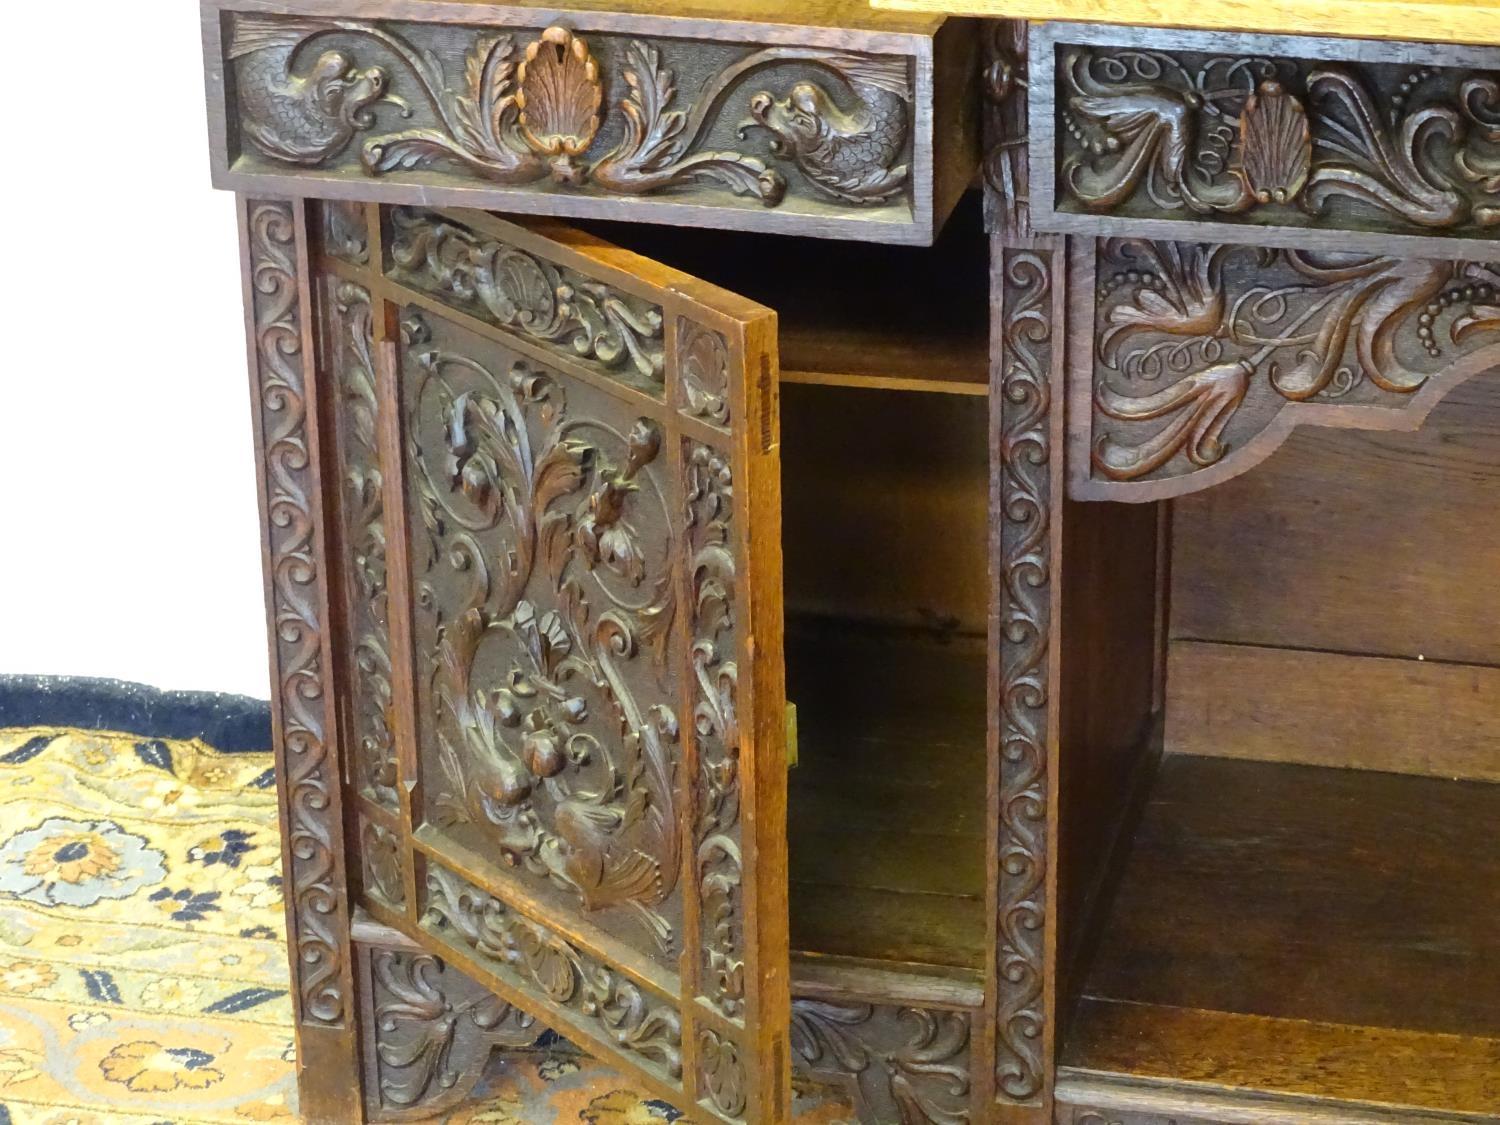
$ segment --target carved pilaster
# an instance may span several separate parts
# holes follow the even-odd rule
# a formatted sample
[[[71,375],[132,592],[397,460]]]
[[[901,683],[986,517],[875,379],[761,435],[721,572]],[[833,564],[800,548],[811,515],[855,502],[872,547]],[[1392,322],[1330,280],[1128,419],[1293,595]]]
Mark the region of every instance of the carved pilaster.
[[[353,985],[342,829],[340,775],[328,640],[327,552],[323,530],[316,391],[312,368],[305,205],[243,199],[241,214],[257,454],[260,467],[278,785],[280,795],[289,944],[301,1072],[355,1073]],[[311,1121],[352,1121],[357,1117],[358,1093],[353,1084],[317,1082],[302,1086],[302,1112]]]
[[[990,220],[992,306],[991,363],[993,556],[999,560],[992,600],[992,642],[997,658],[993,676],[989,790],[991,806],[996,941],[987,992],[994,1047],[994,1094],[1008,1121],[1044,1121],[1051,1100],[1053,962],[1048,952],[1054,880],[1048,841],[1053,798],[1050,709],[1054,692],[1050,670],[1062,473],[1060,383],[1064,341],[1060,300],[1065,282],[1065,240],[1031,235],[1026,164],[1025,24],[1006,22],[988,28],[987,213]]]

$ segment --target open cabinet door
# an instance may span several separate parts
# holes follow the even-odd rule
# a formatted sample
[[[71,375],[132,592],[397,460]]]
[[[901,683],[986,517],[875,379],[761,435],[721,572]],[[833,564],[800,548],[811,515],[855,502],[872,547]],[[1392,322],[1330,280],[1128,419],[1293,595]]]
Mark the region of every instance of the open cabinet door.
[[[775,314],[771,311],[558,224],[505,222],[485,213],[327,204],[316,209],[320,336],[336,437],[348,797],[363,903],[372,914],[696,1118],[773,1124],[789,1116],[784,700]]]

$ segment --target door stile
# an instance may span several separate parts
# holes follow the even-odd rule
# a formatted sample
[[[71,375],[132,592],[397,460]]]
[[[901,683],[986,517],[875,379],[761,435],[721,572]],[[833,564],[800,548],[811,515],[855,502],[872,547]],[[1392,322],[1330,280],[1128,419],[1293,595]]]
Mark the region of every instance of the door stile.
[[[347,1122],[361,1119],[359,1083],[303,1082],[306,1073],[358,1075],[357,1018],[346,870],[338,718],[334,688],[328,543],[323,518],[322,442],[306,203],[239,198],[252,401],[262,521],[272,684],[273,733],[283,845],[283,865],[302,1113],[311,1122]]]

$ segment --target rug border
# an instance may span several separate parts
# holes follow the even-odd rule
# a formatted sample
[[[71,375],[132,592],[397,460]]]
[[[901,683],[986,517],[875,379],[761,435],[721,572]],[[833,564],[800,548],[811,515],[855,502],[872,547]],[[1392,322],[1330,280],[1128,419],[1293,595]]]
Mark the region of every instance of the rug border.
[[[172,691],[122,680],[84,677],[28,675],[0,675],[0,728],[50,726],[99,731],[113,731],[145,737],[178,740],[198,738],[223,753],[270,752],[272,745],[270,702],[244,696],[198,691]]]

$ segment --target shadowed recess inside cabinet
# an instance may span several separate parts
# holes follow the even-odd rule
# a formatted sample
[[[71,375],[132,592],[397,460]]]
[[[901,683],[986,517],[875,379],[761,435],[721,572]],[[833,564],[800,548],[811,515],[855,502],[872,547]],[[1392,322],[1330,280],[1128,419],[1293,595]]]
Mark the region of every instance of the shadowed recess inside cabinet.
[[[985,396],[988,376],[987,244],[977,192],[963,197],[933,247],[920,248],[615,223],[581,223],[599,236],[775,309],[779,320],[779,345],[783,382],[926,390]]]
[[[976,972],[983,966],[984,922],[988,448],[987,256],[978,196],[969,195],[932,248],[859,245],[674,228],[589,224],[600,236],[777,309],[781,368],[784,583],[788,698],[798,708],[799,762],[788,779],[791,947],[800,954]]]
[[[1165,753],[1153,776],[1148,756],[1111,767],[1123,794],[1128,773],[1147,778],[1138,807],[1124,825],[1088,940],[1067,942],[1081,951],[1061,1062],[1075,1075],[1167,1080],[1388,1108],[1398,1119],[1489,1120],[1500,1103],[1500,519],[1500,375],[1491,371],[1454,390],[1417,433],[1304,432],[1254,472],[1174,503],[1170,535],[1170,602],[1165,614]],[[1063,833],[1078,839],[1103,802],[1069,807]],[[1076,583],[1099,581],[1097,559]]]

